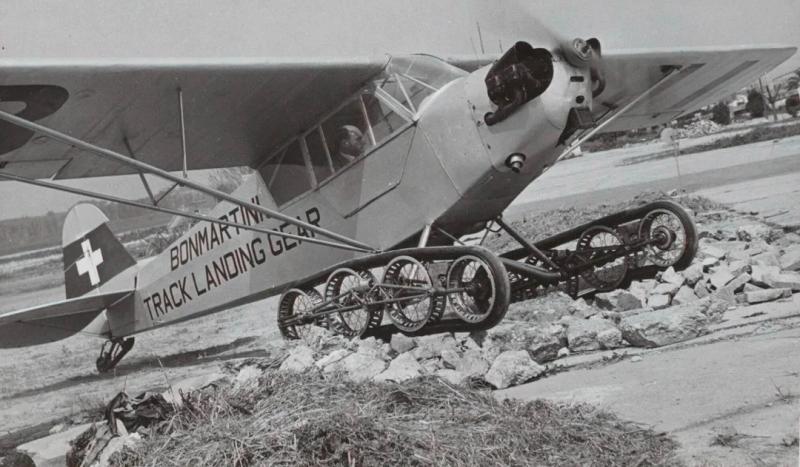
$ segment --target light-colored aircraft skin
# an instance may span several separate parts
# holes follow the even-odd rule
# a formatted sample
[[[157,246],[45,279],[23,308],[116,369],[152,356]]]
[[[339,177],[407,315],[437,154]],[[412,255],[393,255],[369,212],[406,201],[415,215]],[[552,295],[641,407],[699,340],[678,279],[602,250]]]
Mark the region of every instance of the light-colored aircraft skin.
[[[588,72],[562,62],[557,65],[553,83],[570,83],[569,76],[585,76],[584,82],[554,86],[506,120],[488,129],[482,116],[493,109],[484,90],[485,68],[456,79],[425,101],[415,123],[408,126],[321,185],[284,206],[280,210],[299,219],[347,235],[383,250],[389,249],[418,234],[425,225],[437,223],[446,215],[457,215],[459,226],[496,217],[560,152],[556,145],[576,96],[588,93]],[[135,295],[110,308],[107,313],[112,335],[123,336],[178,320],[182,320],[279,293],[287,285],[356,255],[352,252],[200,222],[153,260],[140,267]],[[277,208],[259,175],[254,174],[234,194],[237,198],[252,200],[271,208]],[[260,219],[259,215],[223,202],[209,214],[214,217],[224,216],[249,224]],[[507,156],[514,153],[530,155],[521,173],[515,173],[505,165]],[[301,235],[311,234],[288,224],[265,219],[263,226]],[[483,205],[471,214],[453,212],[466,201]]]
[[[388,36],[369,46],[349,44],[334,58],[314,59],[284,51],[280,42],[266,42],[281,53],[246,58],[196,59],[98,59],[0,58],[0,90],[29,105],[27,94],[44,96],[35,116],[33,105],[17,114],[166,170],[181,170],[181,136],[186,136],[190,169],[248,166],[256,170],[233,195],[385,251],[414,242],[421,231],[433,223],[457,236],[499,215],[524,188],[552,165],[564,148],[560,144],[571,111],[580,107],[600,122],[610,111],[632,105],[604,130],[620,130],[661,124],[736,91],[793,54],[795,48],[757,47],[655,51],[603,52],[604,90],[594,99],[592,70],[568,58],[574,44],[549,31],[528,16],[498,11],[491,2],[450,3],[446,8],[433,1],[423,11],[453,9],[453,21],[471,30],[478,18],[486,30],[545,50],[552,56],[552,78],[543,93],[517,107],[510,115],[490,125],[486,115],[499,110],[487,93],[486,75],[496,57],[468,53],[470,33],[438,51],[462,71],[434,58],[417,58],[448,72],[451,78],[406,115],[407,123],[330,178],[317,180],[295,198],[275,202],[265,162],[282,146],[315,127],[395,60],[414,60],[403,56],[375,58],[372,48],[390,42]],[[46,342],[80,331],[117,338],[274,295],[335,264],[363,254],[206,222],[198,223],[162,253],[147,262],[133,264],[109,237],[103,216],[93,208],[77,206],[65,222],[64,239],[68,301],[0,316],[0,348]],[[0,169],[16,176],[63,179],[135,173],[136,169],[108,159],[87,157],[78,150],[48,138],[33,138],[33,132],[0,121]],[[286,22],[290,31],[262,28],[263,37],[298,37],[287,50],[312,51],[302,25],[315,21],[330,27],[334,44],[358,33],[363,14],[350,4],[341,6],[342,23],[306,19]],[[310,231],[224,201],[209,214],[214,217],[310,237]],[[62,325],[63,329],[22,334],[26,321]],[[525,156],[515,171],[508,162],[513,155]],[[186,110],[186,134],[181,131],[181,111]],[[31,93],[19,86],[34,86],[40,93]],[[93,245],[92,234],[106,239]],[[421,39],[437,32],[424,30]],[[176,105],[180,93],[186,104]]]

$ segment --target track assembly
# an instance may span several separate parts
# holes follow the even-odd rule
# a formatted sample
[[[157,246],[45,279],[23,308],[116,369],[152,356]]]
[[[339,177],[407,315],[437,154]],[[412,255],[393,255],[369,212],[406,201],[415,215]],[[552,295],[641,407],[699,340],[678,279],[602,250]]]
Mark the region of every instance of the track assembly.
[[[523,246],[499,256],[481,247],[461,246],[435,246],[394,250],[347,261],[304,281],[299,288],[291,288],[281,296],[278,317],[279,328],[284,337],[291,339],[302,338],[304,326],[315,325],[328,328],[347,337],[386,336],[399,332],[409,335],[423,335],[441,332],[472,331],[489,329],[501,321],[510,303],[534,297],[544,287],[561,287],[573,297],[616,289],[634,278],[651,276],[671,266],[680,269],[687,267],[696,254],[698,240],[693,220],[679,205],[670,201],[658,201],[638,208],[610,215],[532,244],[502,221],[497,223]],[[384,269],[379,282],[371,270]],[[446,270],[446,274],[437,276],[430,271]],[[314,291],[317,286],[323,286],[324,295]],[[575,244],[573,250],[563,245]]]

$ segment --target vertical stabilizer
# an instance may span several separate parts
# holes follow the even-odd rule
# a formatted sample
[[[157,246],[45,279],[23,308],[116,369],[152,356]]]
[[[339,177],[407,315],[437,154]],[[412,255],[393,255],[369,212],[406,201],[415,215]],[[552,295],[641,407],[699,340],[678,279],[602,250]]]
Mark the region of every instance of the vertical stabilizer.
[[[108,227],[108,218],[93,204],[78,204],[69,211],[63,224],[62,237],[66,298],[78,297],[98,288],[123,271],[137,263]]]

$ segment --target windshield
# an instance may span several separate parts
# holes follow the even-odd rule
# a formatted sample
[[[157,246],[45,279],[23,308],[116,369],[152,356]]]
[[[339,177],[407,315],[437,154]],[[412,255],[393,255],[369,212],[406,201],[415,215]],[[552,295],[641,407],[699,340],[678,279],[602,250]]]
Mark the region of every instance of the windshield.
[[[381,75],[374,82],[376,87],[384,97],[388,96],[403,106],[413,114],[417,112],[425,99],[453,80],[466,76],[468,73],[437,58],[425,55],[412,55],[392,58]]]

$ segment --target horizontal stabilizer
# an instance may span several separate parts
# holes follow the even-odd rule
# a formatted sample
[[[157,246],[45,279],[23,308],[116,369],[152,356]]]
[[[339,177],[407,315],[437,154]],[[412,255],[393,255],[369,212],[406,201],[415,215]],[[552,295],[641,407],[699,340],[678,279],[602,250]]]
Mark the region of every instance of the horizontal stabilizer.
[[[132,292],[133,291],[118,291],[109,293],[80,297],[54,303],[29,308],[0,315],[0,348],[13,348],[48,343],[69,337],[81,331],[89,325],[100,313]]]

